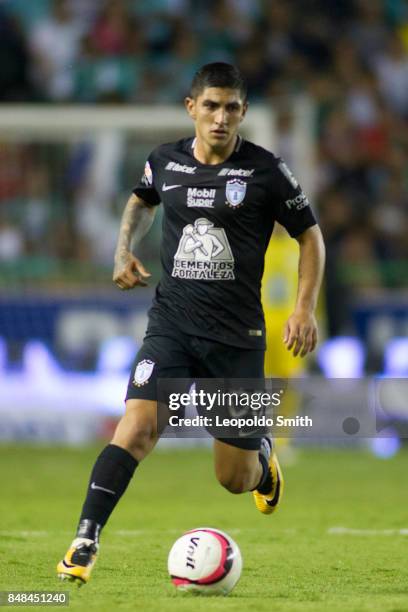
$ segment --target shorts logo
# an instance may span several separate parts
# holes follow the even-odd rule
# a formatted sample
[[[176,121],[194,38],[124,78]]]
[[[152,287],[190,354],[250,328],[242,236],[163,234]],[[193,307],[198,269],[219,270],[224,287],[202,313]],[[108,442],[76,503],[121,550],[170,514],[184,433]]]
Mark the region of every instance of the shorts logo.
[[[147,160],[145,166],[144,170],[144,174],[141,180],[141,181],[144,185],[148,187],[148,186],[152,185],[153,181],[153,176],[152,172],[151,167],[148,161]]]
[[[172,276],[184,279],[207,280],[234,280],[234,258],[224,229],[215,227],[213,223],[207,218],[197,218],[194,223],[185,226],[175,255]]]
[[[233,179],[226,182],[226,196],[227,200],[226,204],[231,207],[234,208],[241,206],[245,197],[246,193],[247,184],[243,181],[239,179]]]
[[[149,380],[154,368],[155,364],[152,360],[143,360],[139,362],[136,368],[133,382],[135,386],[139,387],[145,385]]]

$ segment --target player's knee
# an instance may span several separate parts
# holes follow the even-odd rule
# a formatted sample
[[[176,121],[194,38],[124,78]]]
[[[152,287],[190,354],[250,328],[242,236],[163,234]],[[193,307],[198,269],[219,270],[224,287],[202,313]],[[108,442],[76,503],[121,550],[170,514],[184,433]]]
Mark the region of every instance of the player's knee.
[[[125,448],[136,458],[140,460],[148,454],[154,446],[158,438],[156,421],[152,419],[141,418],[136,415],[126,414],[119,423],[112,442],[117,443]]]
[[[129,434],[133,447],[142,450],[146,450],[150,448],[157,438],[157,428],[155,423],[145,421],[141,422],[137,421],[132,424]]]

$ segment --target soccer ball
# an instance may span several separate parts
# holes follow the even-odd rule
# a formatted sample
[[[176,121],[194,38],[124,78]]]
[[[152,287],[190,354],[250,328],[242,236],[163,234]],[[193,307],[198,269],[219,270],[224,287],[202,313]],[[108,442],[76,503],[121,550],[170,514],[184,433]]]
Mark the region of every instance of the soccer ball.
[[[168,559],[168,571],[173,583],[179,591],[187,591],[207,595],[227,595],[234,587],[240,577],[242,568],[242,557],[238,546],[230,536],[219,530],[211,528],[199,528],[187,532],[178,539],[171,548]]]

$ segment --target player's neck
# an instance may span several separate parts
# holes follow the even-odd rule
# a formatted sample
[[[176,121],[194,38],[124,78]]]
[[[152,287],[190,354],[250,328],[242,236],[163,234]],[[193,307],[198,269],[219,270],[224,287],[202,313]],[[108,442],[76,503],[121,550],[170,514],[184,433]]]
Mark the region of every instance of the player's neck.
[[[222,163],[228,159],[234,150],[236,146],[238,135],[225,147],[215,148],[202,141],[199,137],[196,137],[194,141],[193,154],[195,158],[201,163],[205,164],[214,165]]]

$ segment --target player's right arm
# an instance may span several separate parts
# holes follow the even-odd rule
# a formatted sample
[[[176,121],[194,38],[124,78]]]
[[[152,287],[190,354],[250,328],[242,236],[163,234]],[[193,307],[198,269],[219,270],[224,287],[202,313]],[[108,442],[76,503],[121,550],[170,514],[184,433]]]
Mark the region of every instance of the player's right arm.
[[[153,222],[156,210],[156,206],[151,206],[141,198],[134,194],[132,194],[127,203],[122,216],[114,261],[113,281],[120,289],[125,290],[131,289],[137,286],[147,286],[147,279],[151,276],[142,263],[132,252],[133,246],[138,243],[149,230]]]

